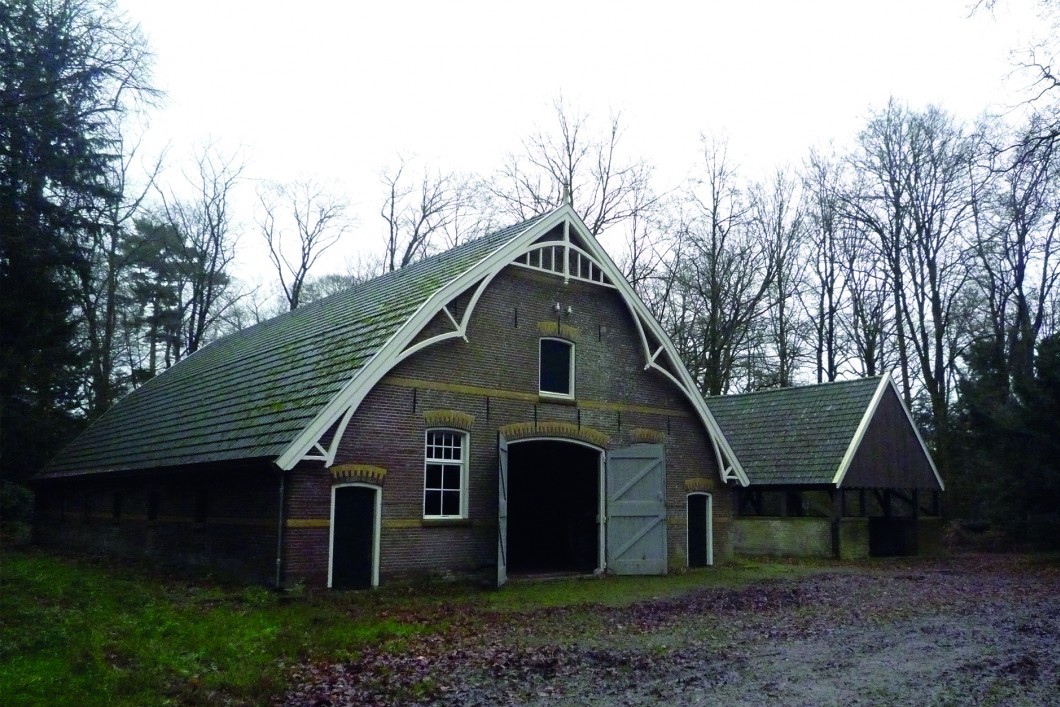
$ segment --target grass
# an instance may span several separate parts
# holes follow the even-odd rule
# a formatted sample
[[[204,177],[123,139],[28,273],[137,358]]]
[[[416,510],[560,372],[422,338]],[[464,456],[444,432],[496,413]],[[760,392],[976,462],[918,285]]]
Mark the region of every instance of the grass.
[[[454,611],[518,612],[536,608],[593,604],[617,605],[678,595],[703,586],[740,586],[765,579],[801,576],[823,568],[809,564],[747,563],[662,577],[625,577],[514,583],[500,592],[481,591],[460,584],[360,593],[306,592],[282,595],[262,588],[220,585],[151,575],[144,569],[47,555],[29,550],[4,550],[0,556],[0,703],[7,705],[110,705],[242,703],[259,705],[283,690],[288,665],[305,660],[352,661],[365,646],[383,646],[396,651],[413,635],[440,631]]]
[[[512,582],[503,591],[483,594],[481,600],[486,608],[502,611],[519,611],[537,608],[597,604],[619,606],[640,601],[675,597],[705,586],[718,587],[739,587],[763,580],[796,578],[822,570],[823,565],[806,562],[772,561],[740,561],[716,567],[690,570],[683,573],[660,576],[606,576],[602,578],[585,578],[535,582]]]
[[[351,658],[362,647],[432,629],[376,616],[367,602],[328,601],[308,596],[293,602],[265,589],[215,586],[171,580],[158,582],[139,571],[29,553],[4,551],[0,568],[0,702],[6,705],[73,704],[125,705],[207,703],[224,696],[248,703],[260,703],[282,688],[285,664],[308,657]]]

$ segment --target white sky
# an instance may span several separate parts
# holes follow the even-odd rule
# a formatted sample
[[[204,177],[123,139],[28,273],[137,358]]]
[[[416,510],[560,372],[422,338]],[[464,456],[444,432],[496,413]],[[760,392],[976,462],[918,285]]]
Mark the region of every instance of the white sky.
[[[664,188],[678,182],[696,162],[702,132],[728,137],[731,153],[751,173],[802,160],[811,145],[848,142],[869,115],[892,95],[917,107],[933,102],[966,119],[1015,104],[1009,54],[1038,31],[1029,0],[1008,0],[993,14],[968,15],[970,0],[701,0],[638,2],[583,0],[524,2],[275,0],[118,0],[133,21],[140,23],[156,55],[155,84],[169,94],[165,107],[152,118],[148,146],[170,144],[170,159],[181,158],[209,139],[227,149],[243,149],[251,178],[289,180],[302,176],[339,181],[360,212],[356,238],[381,243],[379,172],[400,154],[416,155],[440,169],[489,173],[534,130],[552,125],[552,101],[562,95],[570,105],[603,123],[612,111],[621,111],[627,150],[655,165]],[[243,251],[259,246],[250,213],[243,214]]]

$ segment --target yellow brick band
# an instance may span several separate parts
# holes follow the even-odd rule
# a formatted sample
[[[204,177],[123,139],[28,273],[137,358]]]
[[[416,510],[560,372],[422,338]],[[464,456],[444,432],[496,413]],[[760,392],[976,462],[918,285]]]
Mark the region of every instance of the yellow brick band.
[[[275,519],[231,517],[207,517],[204,522],[196,521],[193,516],[183,516],[171,515],[159,516],[152,520],[143,514],[123,514],[116,519],[112,513],[96,512],[85,514],[79,511],[67,511],[65,515],[69,521],[76,522],[81,519],[104,522],[127,523],[172,524],[189,524],[200,526],[230,525],[235,526],[258,527],[275,527]],[[61,513],[57,511],[49,515],[56,517],[61,517]]]
[[[431,381],[395,376],[385,376],[380,383],[409,389],[447,392],[475,396],[536,403],[541,402],[541,396],[537,393],[530,393],[478,386]],[[579,398],[576,403],[579,408],[627,413],[631,412],[683,418],[691,415],[685,410],[629,403],[618,403],[583,399]]]
[[[392,519],[382,521],[382,527],[385,529],[408,529],[419,528],[423,526],[423,522],[422,519]]]
[[[294,518],[289,518],[286,522],[286,527],[291,528],[326,528],[330,527],[330,519],[325,519],[303,518],[302,519]]]
[[[714,487],[714,483],[712,479],[704,477],[693,477],[685,480],[684,486],[686,491],[711,491]]]

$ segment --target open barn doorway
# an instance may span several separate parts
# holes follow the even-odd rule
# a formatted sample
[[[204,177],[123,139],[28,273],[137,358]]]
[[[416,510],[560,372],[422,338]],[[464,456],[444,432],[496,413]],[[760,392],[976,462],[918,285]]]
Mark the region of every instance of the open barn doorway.
[[[600,450],[575,443],[552,440],[532,440],[509,444],[508,455],[507,534],[507,569],[509,573],[532,574],[569,572],[576,573],[591,572],[602,565],[600,515],[602,466]]]

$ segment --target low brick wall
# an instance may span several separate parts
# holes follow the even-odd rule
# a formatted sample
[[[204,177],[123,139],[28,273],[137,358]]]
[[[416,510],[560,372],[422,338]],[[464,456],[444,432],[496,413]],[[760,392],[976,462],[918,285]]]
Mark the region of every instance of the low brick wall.
[[[831,521],[827,518],[738,518],[732,524],[733,552],[738,555],[771,555],[775,556],[832,558]]]
[[[840,558],[844,560],[860,560],[869,557],[869,518],[844,518],[840,521],[839,529]]]

